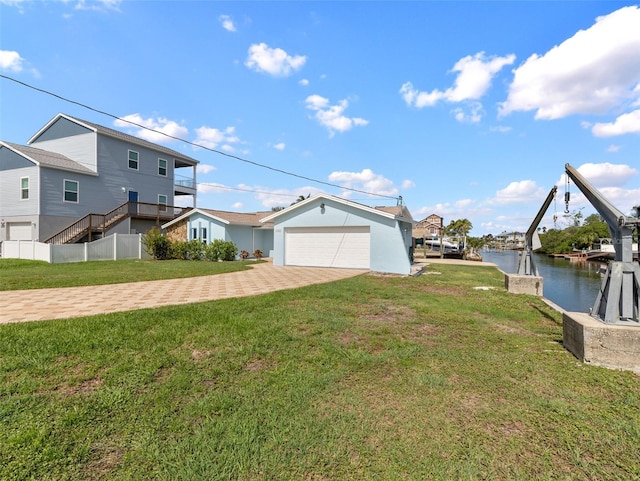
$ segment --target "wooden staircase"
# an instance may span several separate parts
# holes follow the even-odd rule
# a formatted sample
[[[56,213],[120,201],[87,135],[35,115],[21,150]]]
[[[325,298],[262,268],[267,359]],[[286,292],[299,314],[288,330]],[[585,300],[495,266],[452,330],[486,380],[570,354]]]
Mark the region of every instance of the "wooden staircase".
[[[127,218],[156,219],[159,228],[160,221],[167,222],[180,215],[191,208],[174,207],[161,204],[152,204],[129,201],[118,206],[105,214],[89,213],[80,219],[44,241],[50,244],[69,244],[78,242],[87,237],[88,242],[104,236],[105,232]]]

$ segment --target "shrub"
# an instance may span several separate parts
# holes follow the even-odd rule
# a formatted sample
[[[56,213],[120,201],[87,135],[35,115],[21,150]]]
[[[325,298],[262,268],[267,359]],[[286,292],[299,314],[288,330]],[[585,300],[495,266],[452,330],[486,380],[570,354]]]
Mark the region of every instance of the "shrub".
[[[235,260],[236,255],[238,254],[238,250],[236,246],[232,242],[228,241],[222,243],[221,249],[221,253],[220,258],[224,261],[230,261]]]
[[[187,242],[185,248],[186,252],[186,256],[188,260],[201,260],[204,258],[204,254],[206,245],[202,241],[198,239],[194,239]]]
[[[204,252],[204,256],[207,260],[214,261],[222,260],[225,261],[230,261],[235,260],[235,256],[237,255],[238,251],[237,247],[230,241],[224,241],[220,239],[215,239],[207,246]]]
[[[205,247],[204,254],[205,259],[209,261],[216,262],[220,259],[220,245],[223,241],[219,239],[215,239]]]
[[[260,249],[255,249],[253,253],[254,258],[260,260],[263,256],[263,251]]]
[[[245,250],[241,250],[240,253],[240,257],[244,260],[246,260],[249,256],[249,252]]]
[[[183,260],[188,260],[188,256],[187,241],[178,241],[171,244],[170,254],[170,258],[174,259]]]
[[[142,243],[145,249],[145,252],[157,260],[165,260],[170,256],[171,242],[158,228],[154,227],[142,236]]]

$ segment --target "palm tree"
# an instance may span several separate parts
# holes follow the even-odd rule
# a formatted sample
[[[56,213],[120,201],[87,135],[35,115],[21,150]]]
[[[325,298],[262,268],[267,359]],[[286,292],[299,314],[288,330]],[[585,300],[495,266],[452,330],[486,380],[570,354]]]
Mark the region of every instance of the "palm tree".
[[[310,192],[306,197],[303,195],[299,195],[297,199],[297,200],[290,204],[291,205],[293,205],[297,203],[305,200],[309,198],[310,196]]]

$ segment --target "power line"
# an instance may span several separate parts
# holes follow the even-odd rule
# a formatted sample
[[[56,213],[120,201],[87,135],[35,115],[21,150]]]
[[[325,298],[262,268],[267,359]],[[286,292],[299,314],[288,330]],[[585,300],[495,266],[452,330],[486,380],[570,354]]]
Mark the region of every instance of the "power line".
[[[202,149],[258,167],[301,179],[320,184],[343,190],[347,190],[363,194],[398,200],[398,197],[375,193],[339,185],[305,176],[256,162],[231,154],[227,153],[175,136],[154,129],[126,119],[117,116],[108,112],[95,108],[83,103],[69,99],[60,95],[47,90],[39,88],[6,75],[0,74],[0,77],[41,93],[54,97],[65,102],[73,104],[97,113],[129,124],[164,136]]]

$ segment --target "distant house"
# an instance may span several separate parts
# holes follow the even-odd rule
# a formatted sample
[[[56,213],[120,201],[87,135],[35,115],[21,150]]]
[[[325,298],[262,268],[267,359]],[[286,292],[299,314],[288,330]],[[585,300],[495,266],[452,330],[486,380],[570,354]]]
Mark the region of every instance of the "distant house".
[[[443,222],[443,218],[435,214],[431,214],[417,223],[414,227],[413,233],[413,237],[417,239],[431,238],[436,237],[442,237],[444,228]]]
[[[406,207],[402,206],[384,207],[370,207],[338,197],[324,194],[318,194],[261,219],[262,223],[273,222],[274,243],[273,252],[273,265],[352,268],[369,269],[378,272],[408,275],[411,271],[411,263],[412,229],[414,221]]]
[[[519,232],[509,232],[509,233],[505,231],[500,234],[495,236],[495,241],[496,247],[509,250],[516,250],[523,249],[525,245],[526,241],[526,234]]]
[[[64,114],[58,114],[23,145],[0,141],[0,240],[35,240],[59,243],[74,242],[114,232],[125,233],[143,232],[154,226],[173,218],[177,212],[173,208],[177,196],[186,196],[195,207],[197,160],[173,150],[121,132]]]
[[[196,239],[208,243],[216,239],[233,242],[240,251],[245,250],[252,255],[255,250],[260,249],[267,258],[273,249],[273,223],[269,222],[263,223],[262,219],[268,216],[273,212],[239,213],[216,210],[196,208],[188,211],[175,219],[162,225],[162,228],[170,239],[176,241],[184,241]]]

